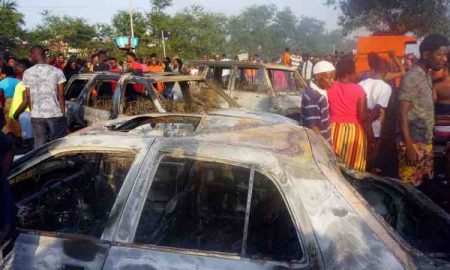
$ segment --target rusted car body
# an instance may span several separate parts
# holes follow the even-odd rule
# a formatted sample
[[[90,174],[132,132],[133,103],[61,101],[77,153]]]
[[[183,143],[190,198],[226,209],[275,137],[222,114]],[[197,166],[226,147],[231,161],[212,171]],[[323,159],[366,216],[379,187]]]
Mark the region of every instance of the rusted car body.
[[[214,85],[207,83],[204,78],[197,76],[188,76],[171,73],[163,73],[157,74],[149,73],[134,75],[129,73],[121,74],[106,72],[74,75],[66,86],[65,94],[69,127],[75,130],[103,121],[114,119],[123,115],[127,116],[158,112],[169,112],[196,113],[205,112],[215,109],[222,109],[240,106]],[[175,98],[166,98],[158,89],[163,91],[170,87],[175,93]]]
[[[214,115],[163,114],[145,115],[116,120],[58,140],[28,154],[17,161],[9,177],[12,192],[17,202],[19,235],[12,251],[2,262],[2,269],[216,269],[449,269],[449,216],[419,192],[394,180],[378,178],[368,174],[358,175],[342,166],[327,143],[312,131],[288,122],[279,122],[274,118],[258,116],[254,119],[218,113]]]
[[[242,107],[252,110],[269,112],[286,116],[300,122],[301,108],[301,102],[302,94],[306,84],[302,78],[295,69],[284,66],[240,61],[188,61],[186,64],[190,69],[192,73],[203,76],[220,87]]]

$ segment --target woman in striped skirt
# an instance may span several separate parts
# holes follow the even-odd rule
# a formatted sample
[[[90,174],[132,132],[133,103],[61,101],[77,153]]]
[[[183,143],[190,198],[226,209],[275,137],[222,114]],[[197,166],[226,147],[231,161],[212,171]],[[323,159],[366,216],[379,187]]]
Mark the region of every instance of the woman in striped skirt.
[[[333,148],[338,156],[348,165],[357,170],[362,171],[366,171],[367,149],[367,138],[373,138],[373,132],[367,116],[366,94],[361,86],[355,83],[357,78],[355,70],[355,63],[350,59],[343,59],[336,64],[336,80],[332,87],[327,91],[329,104],[329,109],[331,126],[332,144]]]

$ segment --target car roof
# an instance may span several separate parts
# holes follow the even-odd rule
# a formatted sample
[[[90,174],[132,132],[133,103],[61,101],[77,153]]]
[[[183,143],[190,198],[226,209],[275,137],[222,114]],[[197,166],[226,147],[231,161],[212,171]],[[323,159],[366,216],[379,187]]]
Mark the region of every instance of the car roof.
[[[281,116],[264,113],[252,113],[238,110],[226,110],[213,112],[209,114],[176,114],[172,113],[152,114],[143,115],[114,120],[92,126],[66,137],[68,141],[72,140],[76,141],[80,138],[91,138],[93,142],[99,143],[95,136],[101,136],[103,140],[114,142],[113,145],[121,145],[120,141],[126,137],[128,142],[124,144],[129,146],[132,141],[140,142],[148,141],[153,138],[173,140],[188,141],[199,143],[209,143],[220,144],[228,147],[232,146],[258,149],[262,149],[279,154],[292,156],[305,154],[304,147],[310,149],[309,142],[305,129],[295,124],[293,120]],[[132,134],[121,132],[111,132],[106,129],[95,130],[99,127],[106,127],[105,123],[124,122],[131,119],[146,117],[167,117],[172,116],[196,119],[200,119],[199,128],[201,131],[192,133],[192,135],[186,137],[170,138],[145,136],[140,134]],[[90,144],[89,140],[83,139],[83,144]],[[249,118],[244,116],[254,114],[253,118]]]
[[[202,66],[200,65],[211,66],[231,66],[229,65],[238,66],[253,67],[258,68],[265,67],[263,68],[291,71],[297,71],[295,68],[287,67],[283,65],[267,64],[261,63],[257,63],[246,61],[222,61],[194,60],[188,60],[190,61],[186,61],[185,65],[197,65]]]
[[[126,123],[128,125],[134,121],[141,122],[147,119],[166,119],[169,117],[173,117],[174,121],[190,123],[197,122],[199,123],[195,132],[208,132],[208,129],[212,131],[216,130],[223,126],[230,128],[235,126],[245,121],[249,124],[254,125],[269,125],[283,123],[296,125],[299,123],[294,120],[280,115],[263,112],[256,112],[241,108],[230,108],[210,111],[208,114],[194,113],[166,113],[162,112],[145,114],[133,116],[123,116],[113,120],[97,123],[88,127],[71,134],[71,136],[76,135],[110,134],[110,133],[122,130],[113,129],[116,127],[121,126]],[[149,137],[154,137],[154,135],[149,135]],[[146,136],[141,134],[138,136]],[[167,122],[167,120],[162,122]]]

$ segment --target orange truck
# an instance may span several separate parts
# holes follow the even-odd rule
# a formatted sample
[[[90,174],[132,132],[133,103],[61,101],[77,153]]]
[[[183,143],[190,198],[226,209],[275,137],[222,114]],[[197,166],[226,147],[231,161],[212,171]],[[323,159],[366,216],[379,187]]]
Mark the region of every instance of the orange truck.
[[[357,72],[365,72],[369,71],[368,58],[368,53],[373,52],[378,53],[381,57],[389,61],[390,61],[388,53],[393,50],[395,51],[398,57],[403,57],[405,54],[406,46],[409,44],[416,44],[417,40],[413,37],[409,36],[398,35],[400,36],[364,36],[358,37],[357,45],[356,64],[356,68]]]

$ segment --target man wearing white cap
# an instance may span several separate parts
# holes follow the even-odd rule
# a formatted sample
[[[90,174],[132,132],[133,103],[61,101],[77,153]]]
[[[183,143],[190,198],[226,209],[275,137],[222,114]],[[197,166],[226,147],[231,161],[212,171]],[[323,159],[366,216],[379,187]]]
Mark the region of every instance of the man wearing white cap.
[[[314,79],[310,82],[310,86],[306,88],[303,94],[301,110],[302,120],[303,126],[310,128],[323,136],[327,141],[331,143],[331,137],[328,108],[327,91],[332,85],[334,81],[335,71],[335,67],[330,62],[324,61],[320,61],[314,66],[313,71]]]

